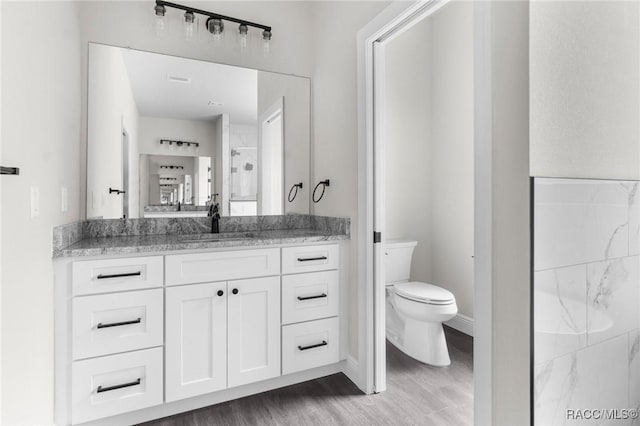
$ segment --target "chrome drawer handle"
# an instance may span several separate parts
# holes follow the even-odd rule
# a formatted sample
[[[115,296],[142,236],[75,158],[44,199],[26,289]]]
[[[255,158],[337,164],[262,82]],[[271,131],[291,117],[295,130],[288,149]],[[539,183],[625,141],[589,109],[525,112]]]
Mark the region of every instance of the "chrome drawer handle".
[[[135,276],[139,276],[141,275],[141,271],[137,271],[137,272],[126,273],[116,274],[106,274],[108,275],[99,274],[96,279],[108,279],[126,277]]]
[[[304,346],[298,346],[298,349],[301,351],[307,350],[328,345],[328,343],[327,342],[323,340],[322,343],[320,343],[308,346],[302,347]]]
[[[97,326],[98,329],[113,327],[121,326],[140,323],[142,318],[138,318],[134,320],[120,322],[103,324],[104,323],[98,323]]]
[[[327,294],[323,293],[323,294],[311,296],[302,297],[300,296],[297,297],[298,300],[302,301],[321,298],[326,298],[327,296]]]
[[[319,256],[321,257],[305,258],[298,258],[296,259],[300,262],[312,261],[323,260],[327,260],[327,257],[325,256]]]
[[[97,393],[100,393],[119,389],[134,386],[141,384],[141,378],[138,378],[138,379],[132,382],[111,386],[106,387],[98,386],[97,391]]]

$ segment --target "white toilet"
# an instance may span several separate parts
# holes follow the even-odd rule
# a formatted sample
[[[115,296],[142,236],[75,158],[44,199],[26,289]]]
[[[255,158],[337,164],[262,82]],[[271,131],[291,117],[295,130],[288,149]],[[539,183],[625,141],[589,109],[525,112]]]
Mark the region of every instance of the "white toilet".
[[[437,286],[421,282],[409,282],[411,261],[414,249],[417,245],[417,241],[401,240],[387,240],[385,248],[386,283],[386,335],[388,340],[403,352],[421,362],[435,366],[447,366],[451,363],[443,328],[441,323],[454,317],[458,311],[454,295],[450,292]]]

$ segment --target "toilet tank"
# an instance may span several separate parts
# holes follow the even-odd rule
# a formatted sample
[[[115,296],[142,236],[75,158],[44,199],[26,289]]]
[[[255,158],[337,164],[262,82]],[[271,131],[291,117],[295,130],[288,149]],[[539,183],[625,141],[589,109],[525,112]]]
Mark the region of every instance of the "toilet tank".
[[[417,241],[407,240],[401,240],[388,240],[386,241],[384,253],[385,257],[385,272],[386,278],[385,282],[388,284],[403,282],[407,282],[410,278],[411,262],[412,256],[414,249],[417,245]]]

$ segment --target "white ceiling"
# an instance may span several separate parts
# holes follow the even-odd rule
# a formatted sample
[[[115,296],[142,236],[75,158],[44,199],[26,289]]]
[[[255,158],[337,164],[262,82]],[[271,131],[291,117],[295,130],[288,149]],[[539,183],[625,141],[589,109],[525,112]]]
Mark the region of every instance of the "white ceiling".
[[[257,71],[238,67],[133,50],[121,49],[124,61],[129,77],[134,97],[141,116],[181,119],[202,120],[210,120],[226,112],[230,117],[230,122],[240,124],[255,124],[257,120]],[[168,76],[190,79],[189,83],[169,81]],[[209,106],[210,101],[222,103],[224,106]]]

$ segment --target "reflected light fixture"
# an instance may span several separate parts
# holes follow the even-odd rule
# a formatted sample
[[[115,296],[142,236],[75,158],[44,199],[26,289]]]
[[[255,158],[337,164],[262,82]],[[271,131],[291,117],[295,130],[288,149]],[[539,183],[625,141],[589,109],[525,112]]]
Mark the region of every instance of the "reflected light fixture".
[[[214,41],[218,41],[222,39],[224,32],[224,21],[232,22],[238,24],[238,39],[241,50],[246,50],[249,46],[250,28],[254,28],[262,30],[262,45],[264,54],[268,54],[270,49],[270,41],[272,37],[272,30],[270,26],[244,20],[178,4],[161,0],[157,0],[154,8],[155,14],[155,31],[157,35],[165,34],[167,24],[165,16],[167,8],[171,8],[185,11],[183,25],[183,35],[186,40],[192,40],[196,38],[198,26],[198,21],[196,15],[206,16],[205,26],[207,31],[211,33]]]

